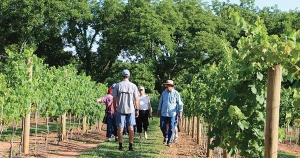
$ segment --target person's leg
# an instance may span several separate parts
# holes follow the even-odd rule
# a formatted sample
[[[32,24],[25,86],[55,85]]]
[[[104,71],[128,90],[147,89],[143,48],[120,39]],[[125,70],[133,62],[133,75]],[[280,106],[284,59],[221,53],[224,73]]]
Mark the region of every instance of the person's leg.
[[[142,117],[140,113],[139,114],[139,115],[136,119],[136,120],[137,133],[139,133],[141,139],[142,127]]]
[[[131,114],[125,115],[127,116],[126,119],[127,126],[129,135],[129,151],[133,151],[133,145],[134,137],[134,133],[133,126],[136,125],[135,112],[134,110]]]
[[[149,115],[149,111],[148,109],[145,113],[145,115],[143,117],[142,122],[144,131],[144,135],[145,139],[149,138],[147,136],[147,129],[149,125],[149,118],[148,120]]]
[[[175,116],[173,117],[169,117],[170,119],[169,127],[168,134],[168,141],[167,142],[168,146],[170,146],[172,142],[175,129],[175,122],[176,124]]]
[[[113,133],[115,137],[115,141],[118,141],[118,134],[117,130],[118,132],[117,119],[117,115],[115,115],[117,114],[113,115],[113,120],[112,118],[113,122],[112,120],[113,131],[114,129]]]
[[[164,139],[163,143],[166,143],[166,140],[168,136],[167,125],[168,121],[168,117],[160,116],[160,127],[163,134]]]
[[[123,127],[125,126],[124,123],[125,121],[124,120],[126,119],[126,115],[123,115],[119,113],[117,115],[117,119],[118,133],[119,149],[119,150],[123,150],[122,144],[123,138]]]
[[[127,135],[128,131],[127,133],[126,119],[125,118],[123,123],[125,126],[123,128],[123,135]]]
[[[107,117],[106,124],[107,122],[107,128],[106,135],[108,143],[110,140],[111,142],[111,136],[113,133],[113,125],[112,127],[113,121],[112,123],[113,120],[110,116],[109,114]]]
[[[179,119],[178,121],[178,115],[176,115],[175,118],[175,122],[174,127],[175,125],[174,135],[174,139],[173,137],[174,143],[177,142],[178,138],[178,130],[177,125],[178,127],[178,123]]]
[[[178,139],[178,130],[177,126],[175,126],[174,137],[173,141],[175,142],[173,143],[176,143]]]

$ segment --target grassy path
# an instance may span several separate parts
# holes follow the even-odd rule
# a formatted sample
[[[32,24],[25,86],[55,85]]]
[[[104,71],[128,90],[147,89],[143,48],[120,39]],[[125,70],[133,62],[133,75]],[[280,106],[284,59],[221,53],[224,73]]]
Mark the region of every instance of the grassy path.
[[[100,144],[95,148],[91,150],[83,152],[79,157],[81,158],[112,157],[116,158],[119,157],[126,158],[145,157],[149,157],[153,158],[162,157],[162,153],[167,147],[162,142],[162,134],[159,127],[159,118],[155,117],[154,118],[149,120],[150,125],[147,134],[148,132],[148,139],[139,139],[139,137],[136,133],[135,137],[134,142],[133,148],[134,146],[134,151],[127,151],[128,149],[128,136],[123,137],[123,146],[125,150],[126,151],[119,151],[118,148],[118,142],[105,142]]]

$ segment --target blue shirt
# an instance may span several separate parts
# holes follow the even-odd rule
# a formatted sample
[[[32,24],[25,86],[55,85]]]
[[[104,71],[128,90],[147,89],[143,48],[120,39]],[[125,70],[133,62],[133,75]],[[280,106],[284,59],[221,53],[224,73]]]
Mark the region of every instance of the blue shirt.
[[[183,105],[179,92],[174,89],[170,92],[168,90],[164,90],[160,98],[158,109],[161,113],[161,116],[168,117],[175,117],[178,112],[183,110]]]

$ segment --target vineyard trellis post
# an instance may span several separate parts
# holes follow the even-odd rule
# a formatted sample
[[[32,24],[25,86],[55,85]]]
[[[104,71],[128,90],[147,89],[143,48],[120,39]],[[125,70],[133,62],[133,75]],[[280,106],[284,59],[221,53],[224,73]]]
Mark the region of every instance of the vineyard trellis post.
[[[67,136],[66,127],[66,112],[64,112],[61,117],[61,139],[59,140],[64,141],[65,140]]]
[[[210,144],[212,143],[212,138],[208,136],[207,145],[207,156],[208,158],[212,158],[213,154],[213,152],[210,148]],[[213,126],[209,125],[208,130],[211,131],[212,131],[212,127]]]
[[[202,141],[200,141],[202,133],[201,132],[201,126],[200,121],[200,117],[197,117],[197,144],[200,145],[201,145],[200,142]]]
[[[268,69],[268,75],[267,96],[267,101],[266,116],[266,120],[265,141],[265,158],[277,158],[278,142],[278,137],[279,119],[279,115],[280,95],[281,84],[282,74],[282,69],[281,65],[274,65],[273,67],[269,68]]]
[[[196,125],[196,118],[197,117],[193,116],[192,125],[192,136],[193,140],[195,137],[195,133],[196,129],[194,128],[196,128],[195,123]]]
[[[85,116],[83,117],[82,126],[82,134],[86,134],[87,130],[87,117]]]
[[[23,152],[24,154],[28,154],[29,152],[29,145],[30,129],[30,116],[31,102],[28,106],[27,104],[28,108],[29,112],[25,115],[24,121],[23,138]],[[32,74],[33,76],[32,72],[33,70],[31,63],[32,63],[32,59],[31,57],[27,59],[27,64],[30,65],[31,65],[28,69],[29,79],[29,83],[32,82]]]
[[[230,158],[229,152],[228,154],[224,148],[223,151],[223,158]]]

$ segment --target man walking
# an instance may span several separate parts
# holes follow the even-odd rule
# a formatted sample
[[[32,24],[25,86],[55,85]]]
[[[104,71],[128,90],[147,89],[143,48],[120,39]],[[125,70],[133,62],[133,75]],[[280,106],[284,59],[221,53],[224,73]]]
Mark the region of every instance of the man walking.
[[[178,114],[178,120],[182,119],[183,104],[180,96],[179,92],[174,89],[174,82],[171,80],[167,80],[165,84],[163,85],[167,88],[162,92],[159,103],[157,114],[158,117],[160,117],[160,125],[164,138],[163,143],[167,143],[167,144],[170,148],[172,143],[173,138],[173,134],[175,129],[176,123],[176,118]],[[169,127],[167,129],[167,125],[168,123]]]
[[[133,83],[129,81],[130,75],[130,74],[129,70],[124,70],[122,73],[123,81],[122,81],[115,85],[115,87],[112,96],[113,94],[114,100],[113,98],[115,111],[117,112],[117,122],[118,130],[119,150],[122,151],[123,149],[122,143],[123,139],[123,130],[125,126],[127,126],[128,131],[129,135],[129,151],[133,151],[133,147],[134,133],[133,126],[136,125],[135,117],[137,117],[139,113],[138,112],[139,106],[138,97],[139,95],[137,86]],[[125,124],[126,121],[126,125]]]

